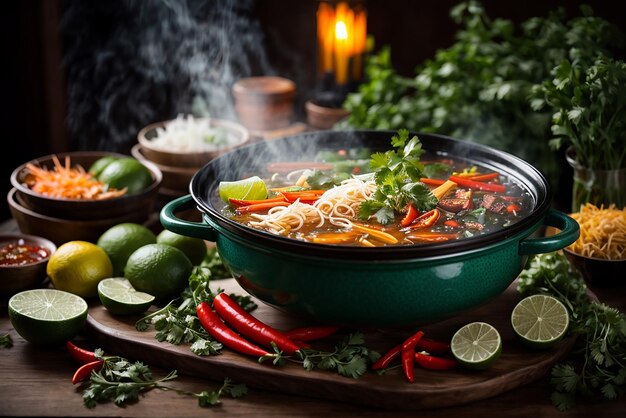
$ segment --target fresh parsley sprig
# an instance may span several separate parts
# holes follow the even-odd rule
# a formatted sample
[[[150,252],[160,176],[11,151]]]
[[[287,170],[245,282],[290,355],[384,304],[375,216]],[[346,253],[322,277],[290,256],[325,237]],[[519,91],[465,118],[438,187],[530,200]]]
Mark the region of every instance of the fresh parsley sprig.
[[[149,366],[141,362],[131,362],[123,357],[115,356],[102,356],[102,350],[96,350],[96,354],[104,361],[102,368],[98,371],[93,370],[89,381],[84,383],[83,400],[86,407],[91,408],[102,402],[113,401],[118,405],[126,404],[138,401],[140,393],[153,389],[168,391],[173,391],[181,395],[197,397],[199,406],[204,407],[218,404],[222,395],[228,394],[235,398],[247,394],[247,387],[243,385],[234,385],[229,379],[225,379],[222,386],[216,391],[205,391],[198,393],[181,390],[164,384],[178,377],[175,369],[162,378],[155,379]]]
[[[374,362],[380,357],[379,353],[368,349],[364,344],[364,339],[363,334],[356,332],[347,336],[333,351],[327,352],[310,349],[303,349],[299,350],[298,355],[305,370],[310,371],[316,368],[324,370],[334,370],[340,375],[353,378],[357,378],[364,374],[368,369],[368,365]]]
[[[591,300],[586,293],[586,286],[580,273],[572,268],[562,254],[558,253],[535,255],[527,267],[519,276],[518,289],[524,295],[539,293],[549,294],[561,300],[568,308],[571,318],[570,332],[578,336],[576,346],[564,363],[557,364],[552,370],[551,382],[555,390],[551,396],[552,403],[560,410],[565,410],[574,406],[577,395],[604,397],[611,400],[615,399],[626,391],[626,315],[615,308]]]
[[[213,298],[223,290],[219,289],[214,293],[208,286],[213,273],[209,268],[202,266],[196,266],[189,278],[189,286],[181,293],[180,297],[172,301],[164,307],[141,318],[135,324],[136,329],[140,331],[147,331],[152,324],[156,331],[155,338],[161,342],[166,341],[175,345],[186,343],[191,344],[190,350],[198,355],[216,355],[223,348],[222,344],[213,340],[199,322],[196,311],[197,306],[202,300],[212,304]],[[249,296],[231,295],[244,309],[250,311],[258,307]]]
[[[422,144],[417,136],[409,137],[409,130],[401,129],[391,139],[391,145],[397,149],[372,154],[370,163],[377,189],[370,199],[363,202],[359,207],[358,215],[360,219],[366,220],[373,216],[380,224],[387,224],[393,221],[396,213],[401,213],[406,207],[408,203],[412,203],[414,207],[420,211],[428,211],[436,206],[437,200],[428,187],[419,181],[423,174],[423,166],[419,159],[423,153]]]
[[[0,335],[0,347],[3,348],[9,348],[13,346],[13,342],[10,334]]]

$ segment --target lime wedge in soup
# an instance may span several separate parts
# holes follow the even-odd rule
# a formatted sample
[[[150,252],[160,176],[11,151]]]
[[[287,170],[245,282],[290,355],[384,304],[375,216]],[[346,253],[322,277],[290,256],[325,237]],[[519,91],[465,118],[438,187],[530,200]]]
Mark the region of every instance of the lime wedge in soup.
[[[242,180],[227,182],[229,181],[223,181],[219,183],[218,190],[221,199],[227,203],[228,203],[229,199],[254,200],[259,200],[266,199],[268,195],[267,187],[264,181],[258,176],[254,176]]]

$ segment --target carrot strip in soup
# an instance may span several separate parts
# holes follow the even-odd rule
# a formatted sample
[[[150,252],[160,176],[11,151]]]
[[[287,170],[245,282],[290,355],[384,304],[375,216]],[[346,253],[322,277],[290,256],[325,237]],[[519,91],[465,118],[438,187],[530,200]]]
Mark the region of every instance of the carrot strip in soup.
[[[445,180],[436,179],[426,178],[420,178],[420,182],[421,182],[428,185],[437,186],[443,185],[445,182]]]
[[[497,193],[503,193],[506,191],[506,187],[500,184],[486,183],[465,178],[456,176],[450,176],[450,180],[456,183],[461,187],[464,187]]]
[[[279,201],[274,202],[269,202],[254,204],[238,207],[236,210],[237,213],[240,214],[255,212],[260,212],[265,211],[278,206],[289,206],[290,204],[289,202]]]
[[[472,176],[469,178],[473,181],[481,181],[479,182],[493,180],[498,178],[499,177],[499,173],[495,172],[494,173],[484,174]]]

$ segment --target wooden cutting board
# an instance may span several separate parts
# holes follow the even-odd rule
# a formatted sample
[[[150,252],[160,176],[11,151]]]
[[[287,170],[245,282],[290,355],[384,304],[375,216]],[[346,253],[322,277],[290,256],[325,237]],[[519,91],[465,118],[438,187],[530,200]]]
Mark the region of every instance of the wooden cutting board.
[[[459,405],[495,396],[540,378],[548,372],[552,366],[566,355],[574,343],[574,337],[569,337],[547,351],[532,351],[517,342],[509,323],[511,310],[520,299],[514,283],[500,296],[477,309],[442,322],[422,327],[428,337],[448,341],[457,329],[469,322],[478,321],[488,322],[498,329],[504,342],[502,355],[489,370],[473,371],[459,367],[448,371],[432,371],[415,368],[415,383],[410,384],[405,380],[399,367],[381,375],[369,372],[358,379],[347,378],[332,372],[315,370],[308,372],[298,364],[290,363],[279,367],[257,363],[256,359],[224,349],[222,355],[201,357],[192,353],[187,345],[177,346],[156,341],[154,330],[139,332],[134,327],[135,317],[115,317],[100,305],[90,308],[87,328],[96,343],[107,352],[143,362],[169,370],[176,369],[181,373],[219,381],[227,377],[238,383],[275,391],[392,409],[421,409]],[[365,334],[366,347],[383,353],[399,343],[417,329],[394,330],[360,329]],[[283,330],[307,324],[258,301],[259,307],[252,313],[268,324]],[[211,283],[230,292],[245,294],[233,278]],[[350,331],[336,336],[339,340]]]

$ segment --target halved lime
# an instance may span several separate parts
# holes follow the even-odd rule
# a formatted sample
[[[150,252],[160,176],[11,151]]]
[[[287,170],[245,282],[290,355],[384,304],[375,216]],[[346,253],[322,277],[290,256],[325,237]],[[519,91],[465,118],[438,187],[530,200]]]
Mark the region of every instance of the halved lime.
[[[548,348],[552,346],[562,339],[566,333],[569,325],[569,314],[564,304],[552,296],[537,294],[525,298],[518,303],[513,310],[511,316],[511,323],[514,331],[521,341],[529,346],[536,348]]]
[[[114,315],[131,315],[143,313],[153,304],[155,297],[147,293],[137,291],[127,279],[123,278],[107,278],[98,283],[98,294],[101,301],[105,308]]]
[[[500,356],[502,349],[502,341],[498,332],[492,325],[482,322],[473,322],[464,326],[457,331],[452,338],[450,346],[452,354],[463,365],[469,368],[481,370],[487,368]]]
[[[229,198],[233,199],[252,200],[257,200],[266,199],[268,195],[268,191],[265,183],[258,175],[241,180],[228,182],[229,181],[221,181],[218,187],[218,191],[221,199],[227,203]]]
[[[11,297],[8,303],[8,311],[10,320],[14,328],[25,340],[38,345],[53,345],[64,344],[79,333],[86,322],[88,310],[88,305],[84,299],[71,293],[55,289],[33,289],[18,293]]]

